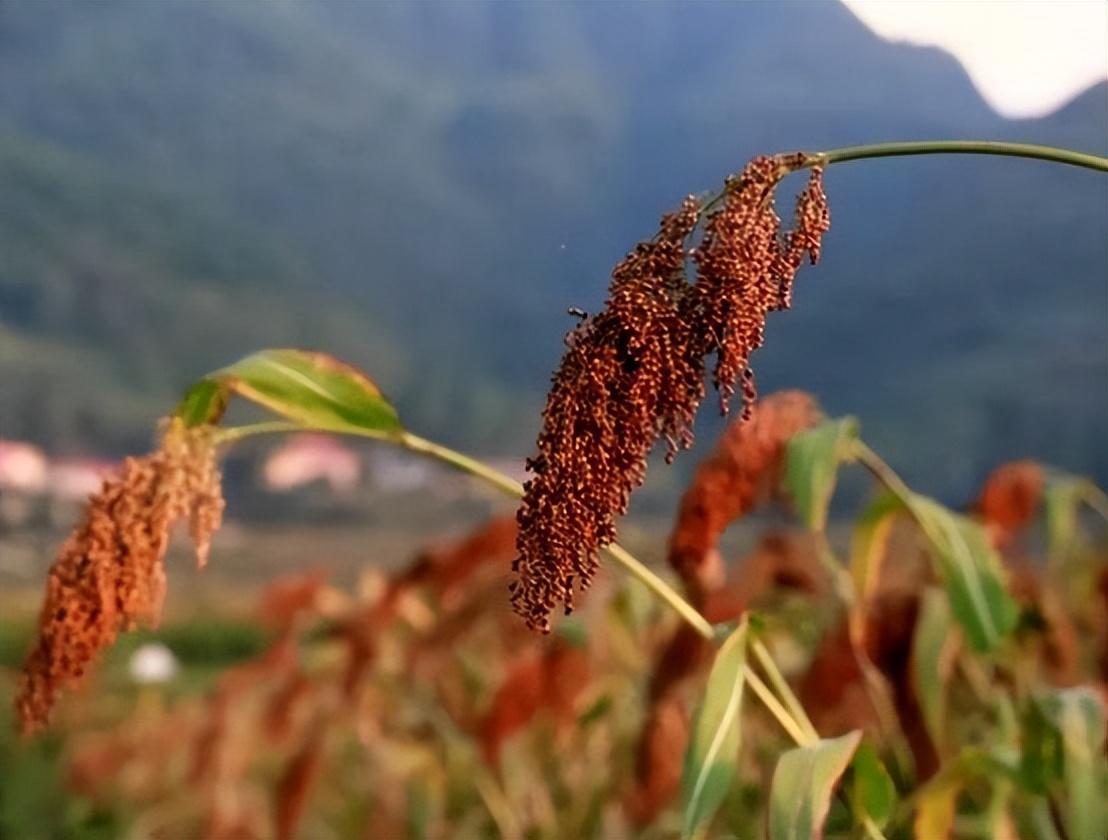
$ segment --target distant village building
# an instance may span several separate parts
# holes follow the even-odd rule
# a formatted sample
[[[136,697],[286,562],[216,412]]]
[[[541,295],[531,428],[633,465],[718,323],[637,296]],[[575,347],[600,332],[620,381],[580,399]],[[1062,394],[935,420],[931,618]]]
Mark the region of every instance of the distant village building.
[[[84,503],[90,495],[100,490],[104,480],[115,473],[118,468],[116,463],[100,459],[76,458],[51,460],[36,446],[22,441],[0,440],[0,524],[15,527],[25,526],[41,516],[61,522],[71,521],[73,508]]]
[[[18,527],[25,524],[33,517],[35,509],[35,498],[45,492],[47,480],[47,458],[37,447],[27,443],[0,439],[0,527]]]
[[[105,480],[113,476],[118,472],[119,466],[116,462],[101,459],[87,458],[65,458],[52,461],[49,465],[47,487],[49,495],[56,501],[65,502],[83,502],[91,495],[99,491]]]
[[[318,482],[325,482],[335,494],[346,494],[354,490],[360,482],[362,474],[362,464],[359,455],[331,436],[311,434],[300,434],[292,437],[265,460],[262,472],[265,487],[271,491],[284,492]]]
[[[441,489],[444,472],[440,466],[412,453],[388,446],[377,446],[369,454],[369,471],[373,487],[377,491],[392,493],[402,493],[418,491],[434,492]]]
[[[0,492],[13,491],[23,494],[39,494],[46,491],[48,470],[48,462],[46,456],[36,447],[28,443],[0,439]]]

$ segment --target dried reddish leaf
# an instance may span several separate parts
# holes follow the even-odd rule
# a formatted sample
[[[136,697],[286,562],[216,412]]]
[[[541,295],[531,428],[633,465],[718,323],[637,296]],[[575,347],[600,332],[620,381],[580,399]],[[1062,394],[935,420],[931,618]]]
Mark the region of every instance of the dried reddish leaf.
[[[309,736],[301,747],[288,762],[277,783],[275,794],[276,832],[277,840],[293,840],[303,815],[312,788],[320,773],[323,755],[323,729],[318,729]]]
[[[300,614],[313,611],[317,605],[318,595],[326,583],[327,573],[322,570],[311,570],[306,572],[282,575],[270,582],[262,594],[257,611],[258,619],[279,630],[287,630]]]

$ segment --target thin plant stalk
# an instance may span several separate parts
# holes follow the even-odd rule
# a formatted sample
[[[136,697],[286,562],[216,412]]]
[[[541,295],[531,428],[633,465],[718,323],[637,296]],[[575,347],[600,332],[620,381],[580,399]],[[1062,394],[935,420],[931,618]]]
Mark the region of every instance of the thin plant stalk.
[[[504,494],[519,499],[523,494],[522,484],[511,477],[469,456],[406,431],[391,433],[347,427],[332,429],[316,428],[283,421],[276,421],[223,429],[216,436],[217,443],[225,444],[257,435],[298,431],[309,431],[342,433],[392,443],[422,456],[433,458],[480,479]],[[715,641],[714,627],[671,586],[619,544],[613,543],[603,548],[607,554],[671,608],[702,637],[710,641]]]
[[[407,432],[385,433],[349,428],[331,430],[311,428],[283,421],[276,421],[222,429],[217,435],[217,443],[224,444],[258,435],[296,431],[322,431],[339,432],[393,443],[418,454],[436,459],[480,479],[507,495],[517,498],[523,495],[522,485],[510,477],[487,465],[456,451]],[[781,725],[800,746],[818,741],[818,735],[799,702],[764,646],[756,640],[755,654],[783,699],[783,704],[748,665],[745,673],[755,693]],[[718,639],[712,624],[670,585],[617,543],[604,547],[607,554],[672,609],[703,638],[714,643]]]
[[[852,161],[888,157],[948,154],[979,154],[1028,158],[1108,172],[1108,158],[1051,146],[990,141],[912,141],[843,147],[815,153],[802,153],[799,160],[787,163],[793,169],[820,167]],[[227,443],[258,434],[304,430],[346,433],[394,443],[414,452],[437,459],[483,480],[503,493],[518,498],[524,493],[519,482],[475,459],[406,431],[383,432],[347,427],[331,429],[308,429],[293,423],[278,421],[225,429],[217,437],[218,443]],[[663,600],[703,637],[714,642],[715,634],[711,624],[669,585],[615,542],[604,548],[612,558]],[[858,460],[868,467],[905,502],[910,498],[910,490],[864,443],[857,446]],[[707,200],[701,211],[707,211],[722,199],[723,193],[718,193]]]
[[[866,469],[898,499],[910,513],[913,509],[914,493],[887,462],[883,459],[866,444],[859,439],[853,442],[853,455],[855,460]]]
[[[855,161],[894,157],[944,155],[981,155],[1023,158],[1088,169],[1108,173],[1108,157],[1045,145],[993,141],[949,140],[880,143],[836,148],[820,152],[806,153],[787,162],[788,168],[793,171]],[[710,211],[722,201],[726,192],[721,191],[707,196],[701,212]],[[786,156],[778,155],[784,164]]]
[[[889,157],[932,155],[941,154],[969,154],[1018,157],[1075,166],[1108,173],[1108,158],[1101,156],[1051,146],[993,141],[955,141],[914,141],[871,144],[837,148],[812,155],[808,166],[821,166],[851,161]]]
[[[761,640],[756,639],[751,643],[751,648],[756,658],[766,674],[777,693],[782,699],[793,717],[805,733],[813,742],[819,739],[819,735],[799,700],[788,684],[769,651]]]
[[[747,665],[744,669],[744,676],[753,691],[782,727],[799,746],[808,746],[818,741],[818,735],[809,734],[801,723],[794,718],[772,691],[761,679],[754,670]]]

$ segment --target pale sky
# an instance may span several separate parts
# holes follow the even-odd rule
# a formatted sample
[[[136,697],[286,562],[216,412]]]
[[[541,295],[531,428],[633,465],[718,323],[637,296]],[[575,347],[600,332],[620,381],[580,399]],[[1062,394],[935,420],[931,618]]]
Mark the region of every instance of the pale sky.
[[[1108,76],[1108,3],[1103,0],[844,0],[847,6],[873,30],[887,39],[941,47],[955,55],[966,69],[980,93],[996,110],[1009,117],[1039,116],[1053,110],[1095,82]]]

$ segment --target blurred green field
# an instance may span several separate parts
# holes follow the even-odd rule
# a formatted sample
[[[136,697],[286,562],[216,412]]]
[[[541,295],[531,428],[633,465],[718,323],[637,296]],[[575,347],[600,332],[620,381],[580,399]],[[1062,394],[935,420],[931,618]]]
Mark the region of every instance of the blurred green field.
[[[0,838],[31,840],[113,840],[122,836],[130,815],[123,810],[100,804],[67,789],[64,757],[66,733],[55,729],[30,740],[21,740],[16,731],[10,699],[14,694],[18,671],[33,639],[34,621],[32,614],[11,618],[7,613],[0,623],[0,726]],[[127,664],[136,649],[149,642],[162,642],[174,653],[181,667],[178,676],[159,693],[165,702],[210,691],[221,671],[258,654],[266,646],[270,635],[256,623],[242,617],[210,615],[179,622],[170,622],[158,630],[140,630],[124,636],[109,652],[88,689],[75,702],[96,704],[96,718],[126,720],[144,690],[128,677]]]

